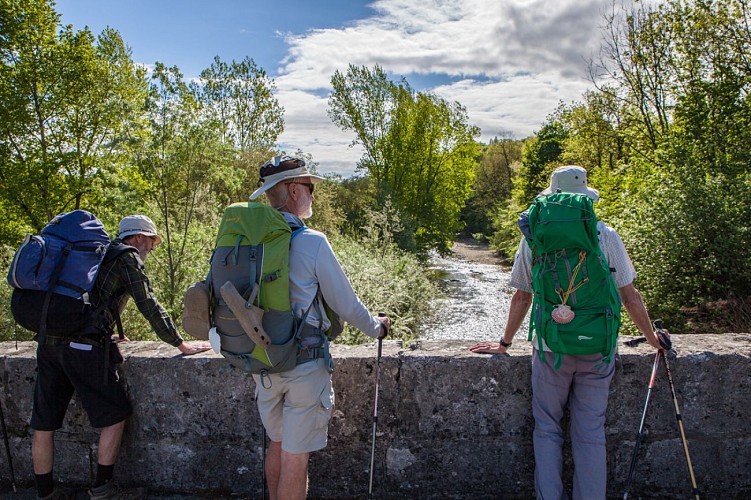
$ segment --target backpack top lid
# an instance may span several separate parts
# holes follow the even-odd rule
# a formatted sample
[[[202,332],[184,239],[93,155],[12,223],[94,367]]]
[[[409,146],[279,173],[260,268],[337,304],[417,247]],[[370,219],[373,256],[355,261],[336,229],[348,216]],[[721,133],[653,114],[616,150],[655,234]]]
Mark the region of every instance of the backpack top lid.
[[[55,237],[66,241],[70,243],[92,242],[107,245],[110,243],[110,239],[102,223],[92,213],[80,209],[69,212],[58,214],[46,225],[41,234]]]
[[[566,248],[582,249],[588,252],[595,252],[598,248],[597,218],[594,212],[592,199],[583,194],[557,192],[550,194],[544,194],[536,197],[529,209],[528,216],[529,231],[532,237],[527,239],[530,246],[538,255]]]
[[[257,245],[261,243],[267,243],[285,233],[291,234],[291,229],[281,213],[277,210],[267,205],[253,202],[242,202],[232,204],[225,209],[219,228],[215,246],[231,246],[236,245],[238,236],[244,236],[239,245]]]

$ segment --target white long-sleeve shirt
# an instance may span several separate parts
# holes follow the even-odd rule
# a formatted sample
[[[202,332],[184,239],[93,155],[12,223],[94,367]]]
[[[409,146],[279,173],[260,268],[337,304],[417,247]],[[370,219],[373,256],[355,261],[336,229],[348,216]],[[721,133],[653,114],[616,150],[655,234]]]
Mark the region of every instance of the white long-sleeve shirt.
[[[326,302],[341,318],[372,338],[377,338],[381,333],[381,322],[369,313],[356,294],[340,265],[326,236],[320,232],[307,228],[292,238],[290,249],[290,295],[291,305],[296,316],[300,317],[314,300],[319,287]],[[317,326],[320,322],[314,306],[310,310],[306,322]],[[325,330],[331,325],[325,316],[323,326]],[[287,219],[291,216],[283,212]]]

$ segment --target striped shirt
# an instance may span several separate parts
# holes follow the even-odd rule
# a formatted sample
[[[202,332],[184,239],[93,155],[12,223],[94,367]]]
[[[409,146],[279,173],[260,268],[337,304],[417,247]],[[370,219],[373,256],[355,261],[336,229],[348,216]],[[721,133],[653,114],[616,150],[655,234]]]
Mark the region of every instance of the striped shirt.
[[[599,221],[597,226],[598,230],[600,247],[608,262],[610,268],[615,269],[613,276],[617,288],[621,288],[632,283],[636,276],[636,272],[619,235],[615,230],[603,222]],[[522,237],[517,251],[509,283],[512,287],[532,294],[532,254],[526,240]]]
[[[135,252],[125,252],[112,261],[103,265],[97,277],[96,285],[91,294],[91,302],[93,307],[115,300],[121,314],[131,296],[135,300],[136,307],[149,322],[152,328],[161,340],[175,347],[179,346],[183,341],[174,323],[167,312],[158,302],[151,287],[150,282],[144,271],[144,265]],[[109,331],[114,332],[116,324],[115,318],[109,310],[105,312]]]

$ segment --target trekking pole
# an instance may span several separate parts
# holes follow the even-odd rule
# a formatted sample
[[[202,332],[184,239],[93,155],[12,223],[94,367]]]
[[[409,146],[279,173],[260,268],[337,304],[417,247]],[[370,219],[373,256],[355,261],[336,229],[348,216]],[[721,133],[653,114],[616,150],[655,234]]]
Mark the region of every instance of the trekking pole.
[[[10,473],[11,483],[14,493],[17,493],[17,491],[14,472],[11,453],[10,449],[7,429],[4,414],[1,402],[0,404],[0,420],[2,424],[3,435],[6,452],[8,460],[9,471]]]
[[[629,472],[623,497],[624,500],[628,499],[628,494],[631,484],[637,461],[638,453],[643,435],[643,429],[646,417],[652,390],[654,386],[662,350],[658,350],[655,356],[646,398],[640,424],[638,430],[634,449],[630,465]]]
[[[368,500],[372,500],[372,492],[374,472],[376,438],[376,436],[378,413],[379,389],[380,381],[380,362],[382,354],[382,344],[383,338],[379,336],[375,374],[375,385],[374,408],[373,418],[372,439],[369,481]],[[384,313],[379,312],[378,317],[385,317]]]
[[[688,444],[683,425],[682,417],[677,399],[672,377],[669,360],[666,352],[665,359],[665,366],[674,406],[675,413],[689,472],[692,486],[692,492],[696,500],[700,500],[697,483],[695,477],[689,452]],[[662,333],[662,320],[655,320],[654,325],[661,343],[666,350],[670,350],[672,346],[670,339]]]
[[[262,459],[261,463],[262,467],[262,473],[261,477],[262,481],[262,500],[266,500],[266,487],[265,470],[266,456],[265,458],[266,452],[266,434],[265,429],[262,424],[261,428],[262,434]]]

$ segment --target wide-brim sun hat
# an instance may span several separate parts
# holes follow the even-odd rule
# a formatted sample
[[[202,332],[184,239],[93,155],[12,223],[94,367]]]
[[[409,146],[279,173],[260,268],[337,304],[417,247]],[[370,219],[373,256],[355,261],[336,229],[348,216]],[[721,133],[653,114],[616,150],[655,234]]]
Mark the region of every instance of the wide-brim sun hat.
[[[324,178],[313,174],[307,168],[305,160],[298,158],[285,155],[276,156],[264,163],[260,170],[260,181],[263,185],[250,195],[249,199],[254,200],[269,189],[283,181],[299,178],[309,178],[311,183],[315,184],[324,180]]]
[[[161,238],[157,233],[157,228],[151,219],[144,215],[131,215],[123,218],[120,222],[117,238],[121,240],[129,236],[140,234],[155,238],[155,244],[158,245],[161,243]]]
[[[566,193],[576,193],[586,195],[594,201],[599,198],[599,192],[595,189],[588,187],[587,182],[587,172],[583,167],[572,165],[558,167],[552,174],[549,187],[540,193],[544,195],[555,193],[559,190]]]

